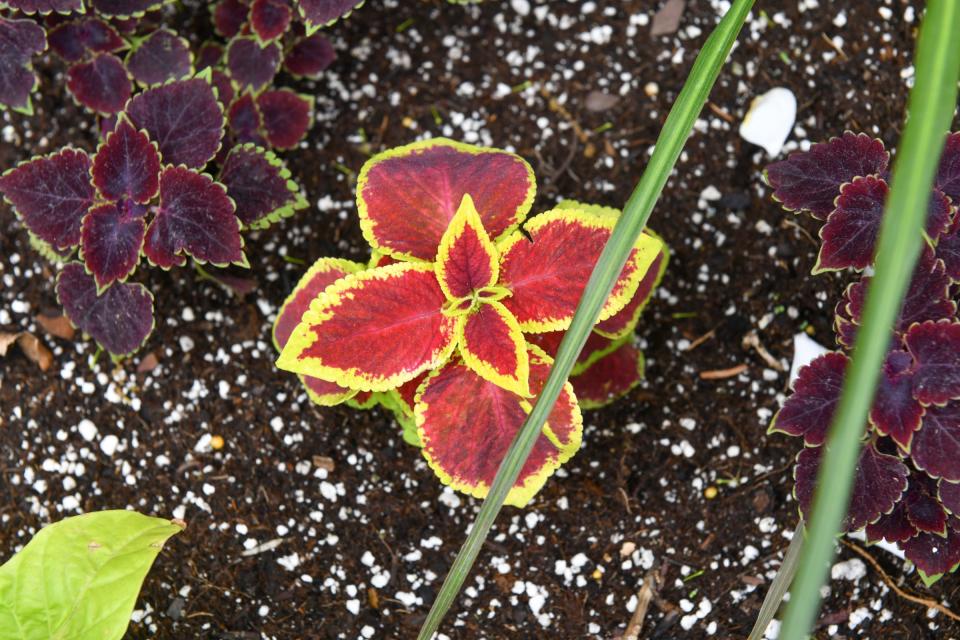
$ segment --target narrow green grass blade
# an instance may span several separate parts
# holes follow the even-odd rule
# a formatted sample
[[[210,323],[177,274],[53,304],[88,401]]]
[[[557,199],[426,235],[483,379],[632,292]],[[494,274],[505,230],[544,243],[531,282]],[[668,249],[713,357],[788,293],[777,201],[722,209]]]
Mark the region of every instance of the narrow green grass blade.
[[[630,250],[644,227],[678,157],[755,0],[735,0],[732,6],[705,43],[663,127],[653,155],[639,183],[630,198],[589,280],[571,325],[561,343],[553,367],[532,411],[509,449],[469,534],[454,563],[418,636],[420,640],[432,638],[463,584],[510,489],[515,482],[591,330],[629,255]]]
[[[763,640],[767,628],[773,619],[783,600],[784,596],[788,590],[798,569],[805,532],[802,520],[796,528],[781,565],[763,601],[758,617],[747,640]]]
[[[929,0],[920,33],[915,61],[916,80],[908,101],[908,119],[894,164],[891,188],[882,223],[876,259],[876,274],[868,291],[862,324],[859,330],[836,416],[829,432],[826,450],[818,477],[818,486],[827,490],[816,492],[808,523],[809,535],[804,545],[801,566],[792,590],[781,633],[780,640],[802,640],[812,627],[819,607],[820,595],[835,550],[834,541],[847,510],[862,436],[895,320],[903,300],[913,268],[922,246],[922,234],[934,175],[956,105],[958,76],[960,69],[960,3],[956,0]]]

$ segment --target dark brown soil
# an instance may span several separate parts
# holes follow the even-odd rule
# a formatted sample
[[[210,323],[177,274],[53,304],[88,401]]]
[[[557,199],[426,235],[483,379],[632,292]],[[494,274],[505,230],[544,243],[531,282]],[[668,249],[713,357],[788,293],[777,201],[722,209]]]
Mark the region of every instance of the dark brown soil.
[[[545,210],[560,196],[615,206],[626,201],[697,50],[718,18],[717,2],[690,0],[678,36],[655,38],[631,15],[652,15],[651,0],[537,1],[525,18],[500,1],[467,8],[441,2],[370,2],[332,32],[340,57],[326,79],[299,88],[317,94],[320,118],[305,149],[285,155],[311,199],[311,209],[248,240],[250,261],[260,290],[239,301],[188,270],[139,272],[157,296],[158,328],[139,357],[116,368],[104,360],[90,370],[91,342],[44,338],[54,350],[55,364],[45,375],[18,352],[0,361],[0,559],[5,559],[45,523],[84,511],[125,507],[168,517],[182,506],[189,528],[168,545],[146,583],[129,638],[413,638],[478,507],[475,500],[445,492],[416,450],[402,443],[397,425],[384,413],[310,407],[293,376],[274,370],[268,332],[273,312],[305,268],[282,257],[305,261],[328,255],[365,259],[367,252],[354,214],[352,176],[369,154],[428,133],[469,140],[467,130],[481,130],[478,142],[512,148],[532,162],[541,185],[535,210]],[[631,396],[608,410],[587,414],[583,449],[525,511],[506,509],[443,630],[451,638],[617,638],[626,630],[641,582],[656,575],[660,585],[641,632],[644,638],[744,638],[797,520],[789,469],[798,441],[764,432],[788,385],[786,377],[740,343],[751,330],[775,358],[789,364],[793,335],[808,326],[819,343],[831,346],[830,313],[844,277],[808,276],[816,251],[807,222],[779,210],[760,183],[764,153],[742,141],[735,130],[751,98],[774,86],[790,86],[799,98],[798,135],[813,142],[852,128],[896,144],[908,87],[900,73],[910,66],[915,24],[904,21],[905,2],[895,2],[887,21],[868,0],[846,3],[844,27],[832,7],[799,12],[797,0],[762,2],[773,22],[748,26],[703,115],[708,127],[694,133],[651,222],[674,252],[663,286],[639,330],[647,341],[648,381]],[[957,638],[960,626],[894,594],[869,565],[864,576],[833,581],[817,637]],[[57,310],[50,268],[37,257],[8,207],[0,207],[1,330],[39,330],[33,315]],[[35,117],[3,114],[18,142],[0,147],[0,168],[69,143],[91,149],[90,119],[65,97],[61,66],[49,63]],[[944,603],[960,603],[960,583],[954,575],[928,590],[885,551],[870,551],[905,590]],[[623,96],[602,112],[586,108],[592,90]],[[744,365],[745,372],[725,380],[702,380],[699,373]],[[76,428],[83,418],[94,422],[100,436],[87,443]],[[150,352],[161,362],[151,373],[137,373],[138,362]],[[110,457],[97,440],[112,433],[121,444]],[[245,548],[278,539],[279,547],[245,557]],[[222,451],[196,445],[211,434],[224,437]],[[700,198],[708,186],[720,193],[719,201]],[[710,331],[711,337],[691,351],[685,347]],[[826,40],[842,36],[842,56]],[[649,98],[643,87],[653,81],[660,93]]]

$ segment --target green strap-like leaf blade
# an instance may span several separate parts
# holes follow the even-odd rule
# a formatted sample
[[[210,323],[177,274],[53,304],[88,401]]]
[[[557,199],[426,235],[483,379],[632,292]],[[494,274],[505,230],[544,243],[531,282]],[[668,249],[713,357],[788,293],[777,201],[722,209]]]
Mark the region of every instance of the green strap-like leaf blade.
[[[0,568],[0,639],[7,640],[118,640],[125,634],[143,580],[166,541],[183,528],[180,524],[130,511],[117,510],[93,513],[69,518],[43,528],[22,550]]]
[[[736,0],[704,45],[694,64],[689,76],[669,114],[656,144],[656,148],[640,181],[630,198],[590,278],[569,329],[562,340],[553,367],[536,403],[501,464],[493,484],[468,536],[456,559],[418,636],[419,640],[429,640],[437,630],[468,574],[494,521],[517,478],[599,315],[621,271],[638,236],[644,228],[704,104],[755,0]]]
[[[862,437],[891,334],[923,241],[923,229],[934,176],[956,106],[958,77],[960,72],[960,3],[955,0],[929,0],[917,45],[915,84],[909,95],[907,121],[893,168],[891,188],[885,208],[875,260],[875,276],[868,291],[865,309],[835,417],[830,429],[808,525],[809,536],[803,546],[800,565],[784,620],[779,640],[802,640],[811,628],[819,607],[820,595],[835,549],[834,539],[847,512]]]

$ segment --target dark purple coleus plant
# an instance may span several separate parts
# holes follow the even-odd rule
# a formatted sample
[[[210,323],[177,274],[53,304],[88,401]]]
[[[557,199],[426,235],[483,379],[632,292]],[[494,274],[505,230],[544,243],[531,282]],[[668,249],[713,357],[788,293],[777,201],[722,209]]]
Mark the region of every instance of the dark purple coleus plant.
[[[960,566],[960,321],[957,302],[960,286],[960,231],[957,207],[960,202],[960,133],[949,134],[929,203],[925,235],[928,243],[916,266],[882,370],[878,391],[870,412],[846,525],[848,532],[864,529],[868,540],[896,543],[929,584]],[[889,154],[879,140],[850,132],[766,167],[765,175],[775,198],[789,210],[807,213],[823,223],[820,232],[822,244],[814,272],[843,269],[866,270],[872,265],[888,183]],[[803,438],[806,448],[797,456],[795,494],[803,514],[808,515],[827,430],[837,407],[852,345],[860,322],[871,276],[864,275],[848,286],[836,307],[835,328],[840,350],[820,356],[800,371],[792,393],[771,423],[771,430]]]
[[[138,89],[155,87],[172,80],[183,79],[211,67],[219,99],[229,113],[227,134],[218,161],[236,144],[251,143],[279,149],[292,149],[304,138],[313,121],[313,97],[273,86],[280,70],[296,78],[316,78],[335,60],[334,46],[317,30],[346,15],[363,3],[359,0],[224,0],[212,4],[211,18],[220,41],[204,41],[194,51],[188,40],[163,25],[160,10],[167,0],[11,0],[0,3],[0,106],[31,114],[30,96],[38,84],[31,66],[34,58],[49,48],[66,63],[66,89],[78,104],[100,116],[103,133],[110,131],[118,115]],[[7,9],[36,17],[16,20],[5,16]]]
[[[116,357],[131,353],[142,345],[154,326],[153,297],[142,285],[128,282],[142,260],[164,269],[186,264],[188,258],[202,264],[247,266],[241,229],[261,228],[307,205],[283,164],[272,152],[251,143],[234,147],[222,158],[217,179],[202,171],[219,152],[226,119],[208,70],[191,78],[170,81],[134,96],[119,115],[113,128],[93,154],[69,147],[25,162],[0,176],[0,190],[35,239],[68,262],[57,279],[57,294],[70,320]]]

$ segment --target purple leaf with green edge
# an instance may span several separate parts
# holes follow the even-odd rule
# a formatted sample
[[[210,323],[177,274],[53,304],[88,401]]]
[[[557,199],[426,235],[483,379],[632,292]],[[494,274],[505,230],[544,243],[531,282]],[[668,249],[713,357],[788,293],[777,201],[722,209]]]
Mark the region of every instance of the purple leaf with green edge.
[[[232,149],[223,164],[218,180],[226,186],[227,194],[236,202],[236,215],[245,226],[260,229],[291,215],[297,210],[305,208],[307,204],[298,187],[290,178],[290,172],[276,155],[252,144],[245,144]]]
[[[287,0],[253,0],[250,11],[250,21],[251,29],[261,42],[267,42],[277,39],[287,31],[293,15]]]
[[[193,58],[188,41],[169,29],[160,29],[148,35],[133,48],[126,58],[127,69],[136,81],[143,86],[152,86],[161,84],[169,80],[181,78],[191,75],[192,71]]]
[[[50,30],[47,35],[50,48],[62,58],[68,62],[76,62],[80,60],[89,52],[112,52],[117,51],[125,47],[126,43],[114,27],[105,21],[95,17],[83,17],[78,19],[59,24]]]
[[[862,529],[871,523],[877,522],[881,516],[892,511],[906,489],[909,470],[897,457],[880,453],[870,444],[866,444],[860,454],[856,467],[854,485],[848,513],[844,525],[844,530],[850,532]],[[807,447],[798,455],[795,471],[795,494],[805,519],[809,517],[823,447]]]
[[[101,115],[112,115],[124,109],[133,87],[123,62],[113,54],[99,53],[91,61],[75,64],[69,68],[67,76],[67,86],[74,98],[83,106]]]
[[[230,130],[236,140],[241,143],[267,144],[262,132],[262,117],[252,94],[246,93],[235,100],[228,111]]]
[[[819,445],[823,442],[833,417],[840,394],[848,358],[841,353],[828,353],[820,356],[799,371],[799,375],[794,384],[794,391],[774,418],[769,431],[777,431],[796,436],[802,436],[807,445]]]
[[[60,273],[57,279],[56,290],[57,296],[66,314],[72,323],[95,340],[106,350],[116,356],[130,355],[143,345],[154,328],[153,295],[140,283],[116,283],[98,296],[95,282],[80,263],[69,263]]]
[[[865,532],[868,542],[873,543],[885,540],[890,543],[901,543],[915,536],[919,533],[907,517],[906,508],[902,499],[889,514],[884,514],[875,522],[867,525]]]
[[[331,24],[337,20],[348,15],[355,9],[362,5],[365,0],[296,0],[301,15],[306,25],[308,36],[320,28]]]
[[[952,518],[948,524],[946,537],[928,533],[922,533],[902,544],[904,554],[917,568],[922,574],[925,581],[930,584],[946,573],[954,571],[960,563],[960,520]]]
[[[910,369],[914,361],[908,352],[897,350],[889,352],[882,368],[879,384],[869,416],[870,423],[882,434],[889,436],[905,450],[909,450],[914,432],[920,428],[924,409],[913,397],[913,380]]]
[[[794,153],[786,160],[767,166],[764,177],[774,190],[773,196],[787,209],[792,211],[807,210],[817,219],[824,219],[832,211],[841,186],[859,176],[882,174],[888,168],[889,156],[881,142],[866,135],[848,132],[825,143],[814,144],[809,151]]]
[[[125,115],[121,113],[118,123],[94,156],[91,174],[93,183],[104,200],[130,200],[143,204],[148,202],[156,195],[159,188],[159,175],[161,167],[161,159],[155,143],[150,140],[146,132],[136,129]]]
[[[848,308],[848,298],[844,297],[837,304],[835,308],[834,323],[834,330],[837,343],[841,346],[847,349],[852,349],[856,335],[857,325],[851,320]],[[852,284],[847,287],[847,292],[856,285]]]
[[[939,241],[936,247],[936,256],[943,261],[945,265],[947,275],[955,282],[960,282],[960,214],[946,233],[940,237]]]
[[[235,208],[233,201],[227,196],[225,188],[210,177],[182,166],[166,166],[160,176],[160,203],[147,231],[144,253],[152,263],[165,269],[186,263],[185,253],[200,262],[206,262],[219,266],[230,264],[246,265],[240,229],[240,222],[234,214]]]
[[[22,113],[32,114],[31,94],[38,82],[36,74],[32,70],[31,59],[45,50],[47,43],[44,29],[30,20],[8,20],[0,15],[0,107],[5,106]]]
[[[208,40],[201,44],[198,50],[196,58],[196,68],[198,72],[209,67],[214,67],[218,66],[223,58],[225,50],[220,43]],[[229,101],[222,100],[226,105]]]
[[[105,140],[108,135],[113,131],[116,126],[118,119],[117,113],[107,116],[101,115],[97,116],[97,126],[100,140]]]
[[[203,75],[209,72],[205,72],[199,77],[175,81],[146,90],[132,98],[127,107],[127,113],[134,125],[147,131],[156,142],[165,163],[177,165],[182,164],[192,168],[201,168],[217,154],[224,129],[224,116],[213,86]]]
[[[960,204],[960,133],[952,133],[947,136],[944,148],[941,156],[935,183],[935,187],[943,192],[952,199],[955,203]]]
[[[872,264],[875,246],[883,213],[883,208],[889,189],[885,180],[874,175],[855,179],[841,187],[840,195],[836,201],[836,208],[827,218],[826,224],[820,229],[820,236],[823,241],[813,273],[850,268],[861,270]],[[931,195],[926,230],[930,238],[935,239],[949,226],[951,209],[948,199],[938,190]]]
[[[142,17],[148,12],[158,9],[172,0],[89,0],[92,7],[101,15],[125,19]]]
[[[938,498],[943,505],[949,512],[955,516],[960,516],[960,482],[951,482],[944,480],[940,480],[938,486]]]
[[[115,203],[107,203],[93,207],[83,220],[81,249],[80,256],[86,268],[94,277],[98,292],[101,292],[115,282],[124,280],[135,271],[143,244],[146,226],[142,215],[136,215],[123,210]]]
[[[920,474],[913,474],[902,500],[908,520],[918,531],[937,534],[942,536],[946,535],[947,514],[936,496],[936,483],[931,483],[928,478],[922,480]]]
[[[31,233],[57,250],[65,250],[76,246],[80,242],[81,222],[95,200],[95,191],[90,179],[91,160],[84,151],[66,148],[48,156],[35,158],[24,162],[0,175],[0,190]]]
[[[7,8],[27,14],[37,14],[46,15],[51,13],[68,14],[84,11],[82,0],[4,0],[0,3],[0,7]]]
[[[320,33],[299,39],[288,51],[284,60],[284,67],[290,74],[300,77],[316,78],[333,63],[336,57],[333,46],[327,38]]]
[[[939,321],[941,322],[926,322],[911,326],[905,335],[905,345],[915,360],[914,375],[914,398],[926,405],[944,405],[950,400],[960,398],[960,323]]]
[[[267,140],[271,146],[280,149],[292,149],[304,138],[312,123],[313,101],[308,98],[285,88],[266,91],[257,96],[256,103],[262,119],[263,127]]]
[[[960,481],[960,403],[952,402],[944,406],[932,406],[927,408],[921,427],[914,435],[910,454],[914,465],[932,477],[945,479],[952,482]]]
[[[233,80],[237,82],[241,90],[249,89],[256,93],[271,83],[279,68],[282,58],[282,51],[278,43],[272,42],[261,45],[254,36],[237,36],[228,45],[226,53],[226,69]]]
[[[946,273],[944,264],[937,259],[932,249],[925,247],[915,267],[899,316],[895,325],[895,331],[899,334],[904,332],[915,323],[953,318],[957,310],[956,304],[950,297],[950,279]],[[863,311],[867,289],[871,281],[871,277],[864,277],[848,286],[841,301],[837,304],[835,326],[838,332],[838,340],[845,346],[852,347],[853,339]]]
[[[224,71],[217,69],[211,70],[211,82],[215,88],[217,93],[217,98],[221,105],[230,105],[233,101],[235,97],[235,92],[234,83]]]
[[[247,21],[249,13],[249,6],[239,0],[219,0],[214,7],[213,12],[213,22],[216,33],[225,39],[230,39],[239,33]]]

